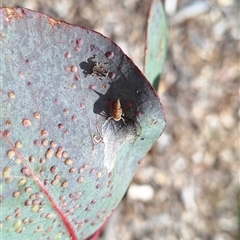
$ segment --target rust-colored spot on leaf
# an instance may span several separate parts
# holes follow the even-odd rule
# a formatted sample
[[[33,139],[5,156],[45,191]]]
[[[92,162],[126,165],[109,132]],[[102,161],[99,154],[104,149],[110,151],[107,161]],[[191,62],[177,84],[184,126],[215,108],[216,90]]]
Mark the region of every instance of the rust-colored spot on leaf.
[[[52,166],[50,169],[50,170],[52,173],[56,173],[58,170],[59,169],[55,166]]]
[[[26,127],[32,126],[31,125],[31,121],[29,119],[25,118],[22,120],[22,125]]]
[[[52,29],[55,25],[60,23],[60,21],[58,21],[52,18],[50,18],[49,17],[48,22],[52,27]]]
[[[66,158],[68,159],[65,159],[64,163],[69,166],[70,165],[72,165],[72,161],[71,158]]]
[[[6,178],[5,179],[5,183],[8,184],[12,183],[13,179],[13,177],[8,177]]]
[[[49,145],[48,144],[48,140],[47,139],[43,139],[42,141],[42,145],[45,146]]]
[[[17,141],[15,144],[15,147],[18,149],[20,149],[22,146],[23,145],[21,141]]]
[[[98,172],[97,174],[97,178],[101,178],[102,174],[102,172]]]
[[[14,199],[15,198],[18,198],[20,195],[20,191],[15,191],[13,194]]]
[[[6,130],[3,132],[3,136],[6,137],[10,137],[11,133],[9,130]]]
[[[84,179],[83,177],[79,177],[77,180],[77,182],[82,183]]]
[[[69,173],[74,173],[76,170],[76,168],[70,168],[69,171]]]
[[[13,220],[11,219],[14,218],[10,215],[9,215],[4,219],[7,221]]]
[[[9,177],[11,173],[11,167],[10,166],[6,166],[3,172],[3,176],[5,177]]]
[[[6,122],[5,122],[7,126],[10,126],[11,125],[11,121],[10,120],[6,120]]]
[[[66,58],[71,58],[71,53],[69,52],[68,51],[65,55]]]
[[[4,8],[3,11],[4,9],[7,13],[7,16],[6,21],[9,22],[13,20],[15,18],[22,18],[23,16],[22,12],[17,12],[16,9],[10,8]]]
[[[65,151],[62,152],[62,157],[65,158],[69,157],[68,156],[67,152]]]
[[[60,145],[57,149],[55,156],[58,158],[62,158],[63,149]]]
[[[58,180],[54,180],[50,183],[54,186],[56,186],[58,184]]]
[[[37,212],[39,210],[39,206],[37,205],[36,205],[32,207],[31,210],[33,212]]]
[[[53,158],[52,157],[54,153],[54,150],[51,148],[49,148],[46,153],[45,156],[47,159]]]
[[[14,92],[9,92],[8,95],[9,99],[14,99],[16,97]]]
[[[41,131],[41,137],[44,137],[48,136],[48,131],[44,129]]]
[[[62,182],[61,186],[65,188],[68,186],[68,182],[67,181],[63,181],[65,182]]]
[[[31,176],[31,173],[29,169],[25,167],[21,169],[21,173],[28,177]]]
[[[51,213],[47,214],[46,217],[47,219],[51,219],[55,217],[55,214]]]
[[[52,148],[56,147],[57,143],[56,145],[56,142],[52,141],[51,140],[50,145]]]
[[[18,182],[18,186],[22,186],[25,185],[27,181],[26,178],[21,178]]]
[[[33,114],[34,118],[37,118],[35,119],[39,120],[41,116],[39,112],[34,112]]]
[[[30,156],[29,158],[29,162],[31,162],[31,163],[35,161],[35,160],[34,156]]]
[[[10,159],[13,159],[15,155],[15,151],[11,150],[10,149],[7,153],[7,157]]]
[[[29,193],[30,191],[31,193],[32,189],[31,187],[26,187],[25,190],[25,192]]]
[[[77,66],[72,65],[71,68],[71,72],[77,72],[78,69]]]

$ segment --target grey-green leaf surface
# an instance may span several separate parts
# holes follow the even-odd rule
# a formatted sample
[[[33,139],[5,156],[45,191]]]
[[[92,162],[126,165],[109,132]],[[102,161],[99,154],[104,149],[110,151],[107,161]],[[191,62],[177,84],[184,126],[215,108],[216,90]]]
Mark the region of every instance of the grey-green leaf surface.
[[[0,35],[1,65],[0,80],[0,157],[1,161],[0,170],[0,216],[1,238],[6,239],[85,239],[95,232],[105,221],[118,204],[125,192],[140,162],[152,145],[160,136],[165,126],[165,118],[160,100],[150,84],[140,71],[119,47],[101,34],[63,22],[57,21],[44,14],[22,8],[2,8],[0,12],[1,30]],[[118,98],[120,105],[116,105]]]
[[[146,38],[145,56],[144,61],[144,73],[147,78],[151,82],[155,89],[157,90],[160,79],[162,75],[164,63],[166,58],[168,45],[168,37],[167,24],[165,15],[163,7],[160,0],[152,0],[152,1],[149,13],[148,24]]]

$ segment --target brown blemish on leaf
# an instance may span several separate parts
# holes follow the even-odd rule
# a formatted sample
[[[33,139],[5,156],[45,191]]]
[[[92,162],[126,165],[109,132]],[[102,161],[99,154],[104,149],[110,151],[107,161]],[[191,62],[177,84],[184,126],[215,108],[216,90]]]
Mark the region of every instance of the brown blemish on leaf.
[[[18,157],[15,161],[16,164],[19,165],[21,164],[21,159],[19,158]]]
[[[51,219],[55,217],[55,214],[51,213],[47,214],[46,217],[47,219]]]
[[[25,167],[21,169],[21,173],[28,177],[31,176],[31,173],[29,169]]]
[[[57,185],[59,181],[55,180],[54,180],[50,183],[54,186],[56,186]]]
[[[75,51],[79,52],[81,49],[80,47],[75,47]]]
[[[18,149],[20,149],[23,145],[21,141],[17,141],[15,144],[15,147]]]
[[[39,140],[34,140],[34,145],[39,146],[41,143]]]
[[[42,156],[39,160],[39,161],[41,164],[45,163],[45,160]]]
[[[31,126],[31,121],[29,119],[25,118],[22,120],[22,124],[24,127],[28,127]]]
[[[72,165],[73,161],[72,162],[71,158],[67,158],[67,160],[66,158],[64,162],[66,166],[67,165],[69,165],[67,166]]]
[[[8,95],[9,99],[14,99],[16,97],[14,92],[9,92]]]
[[[58,170],[59,169],[55,166],[52,166],[50,169],[50,170],[52,173],[56,173]]]
[[[88,164],[84,164],[81,166],[85,169],[88,169],[89,167],[89,165]]]
[[[91,209],[89,205],[85,210],[86,211],[90,211]]]
[[[58,174],[53,178],[58,181],[59,180],[61,179],[61,176]]]
[[[81,80],[80,79],[80,76],[77,75],[73,78],[77,81]]]
[[[3,133],[3,137],[7,137],[7,138],[11,136],[11,132],[9,130],[5,130]]]
[[[41,131],[41,137],[45,137],[48,136],[48,131],[44,129],[42,130]]]
[[[87,106],[86,105],[85,103],[81,103],[80,106],[81,109],[83,109]]]
[[[6,122],[6,126],[10,126],[11,125],[11,121],[10,120],[6,120],[5,124]]]
[[[10,159],[13,159],[15,155],[15,151],[11,150],[10,149],[7,153],[7,157]]]
[[[57,149],[55,156],[58,158],[62,158],[63,149],[60,145]]]
[[[70,67],[66,66],[64,69],[67,71],[70,71]]]
[[[13,177],[8,177],[6,178],[5,179],[5,183],[8,184],[12,183],[13,179]]]
[[[65,151],[62,152],[62,157],[65,158],[69,157],[68,156],[67,152]]]
[[[72,65],[71,68],[71,72],[77,72],[78,69],[77,66]]]
[[[61,187],[67,188],[66,187],[68,186],[68,182],[67,181],[63,181],[65,182],[62,182]]]
[[[22,186],[25,185],[27,181],[26,178],[21,178],[18,182],[18,186]]]
[[[53,148],[57,146],[56,142],[52,141],[51,140],[50,145],[52,148]]]
[[[74,173],[76,170],[76,168],[70,168],[69,171],[69,173]]]
[[[69,52],[68,51],[65,55],[66,58],[71,58],[71,53]]]
[[[43,229],[43,225],[38,225],[36,230],[34,230],[34,233],[37,233],[42,231]]]
[[[22,213],[17,213],[15,216],[15,218],[20,218],[22,215]]]
[[[80,38],[81,39],[77,39],[76,42],[77,45],[80,46],[83,44],[83,40]]]
[[[34,156],[30,156],[29,158],[29,162],[31,162],[31,163],[35,161],[35,160]]]
[[[67,109],[63,109],[63,113],[66,114],[70,113],[69,112],[69,110]]]
[[[79,177],[77,180],[77,182],[82,183],[84,179],[83,177]]]
[[[49,148],[46,153],[45,156],[47,159],[53,158],[52,157],[54,153],[54,150],[51,148]]]
[[[20,195],[20,191],[15,191],[13,194],[14,199],[15,198],[18,198]]]
[[[32,201],[32,205],[39,205],[39,200],[36,200],[36,199]]]
[[[12,220],[13,217],[10,215],[6,217],[5,220],[8,221]]]
[[[25,224],[29,223],[29,219],[28,218],[24,218],[22,221],[24,225]]]
[[[113,58],[114,54],[114,52],[113,51],[109,51],[105,53],[105,56],[110,59]]]
[[[33,114],[34,118],[37,118],[35,119],[39,120],[41,116],[39,112],[34,112]]]
[[[28,193],[32,191],[32,188],[30,187],[26,187],[25,190],[26,193]]]
[[[6,166],[3,172],[3,176],[5,177],[9,177],[11,173],[11,167],[10,166]]]
[[[43,146],[48,146],[48,140],[47,139],[43,139],[45,140],[41,140],[43,141],[41,142]]]
[[[102,176],[102,172],[98,172],[97,174],[97,178],[100,178]]]
[[[31,210],[33,212],[37,212],[39,210],[39,206],[36,205],[32,207]]]

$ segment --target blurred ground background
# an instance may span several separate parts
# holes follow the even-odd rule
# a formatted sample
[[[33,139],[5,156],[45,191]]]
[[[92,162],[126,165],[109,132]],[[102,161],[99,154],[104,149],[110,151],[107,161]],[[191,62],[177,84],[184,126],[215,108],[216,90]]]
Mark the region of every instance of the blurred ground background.
[[[239,239],[238,231],[237,204],[239,188],[239,97],[240,55],[240,3],[236,0],[211,0],[207,1],[173,0],[165,0],[165,6],[169,21],[169,53],[161,83],[158,91],[165,109],[168,124],[163,134],[145,158],[142,164],[137,171],[127,195],[113,215],[107,228],[100,240],[228,240]],[[43,12],[57,19],[98,31],[115,41],[123,50],[142,70],[144,51],[144,35],[146,28],[147,15],[150,4],[149,0],[35,0],[7,1],[3,0],[1,6],[21,6]]]

